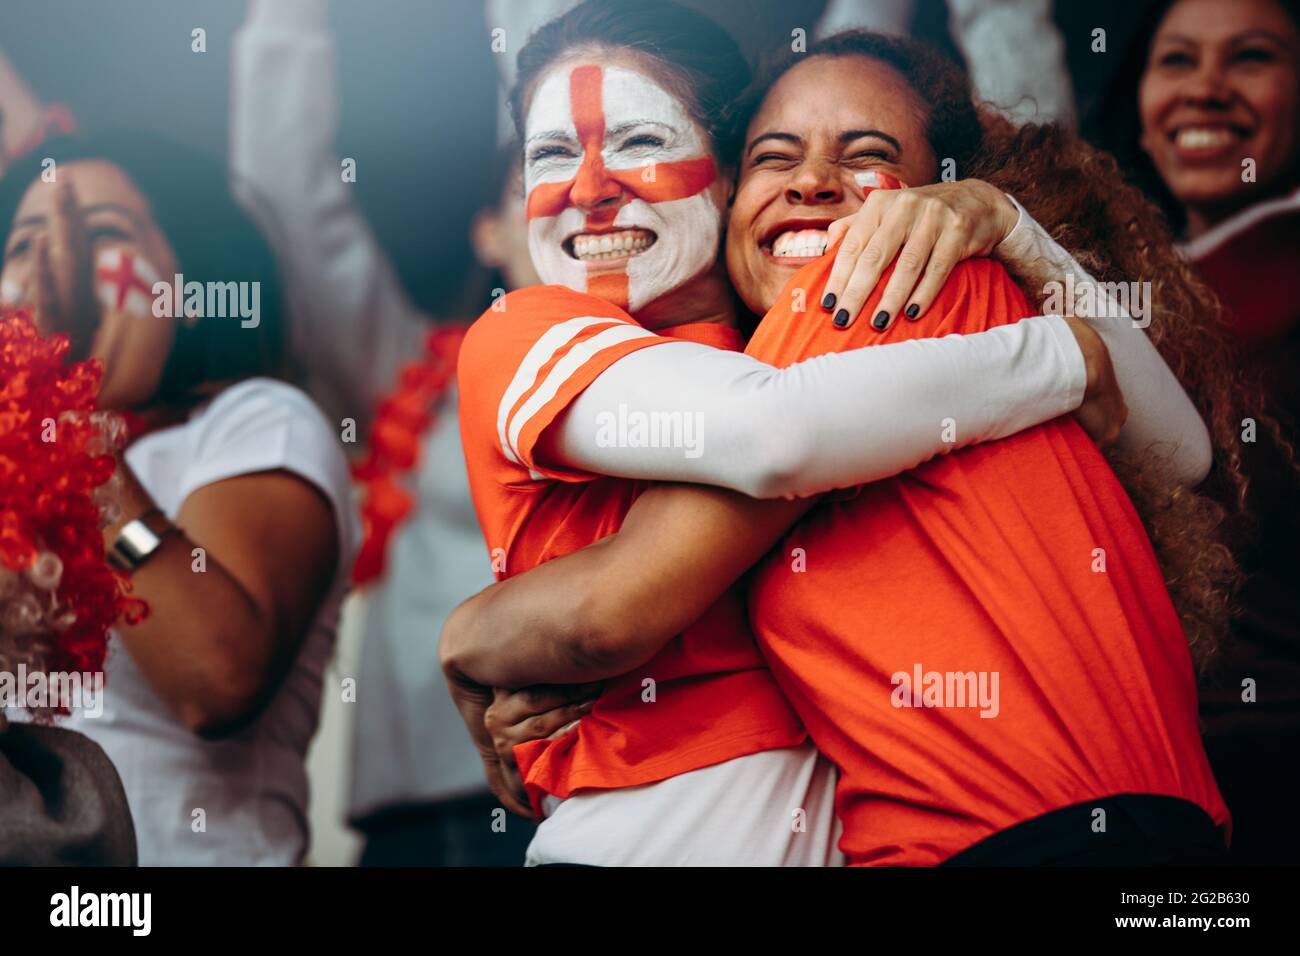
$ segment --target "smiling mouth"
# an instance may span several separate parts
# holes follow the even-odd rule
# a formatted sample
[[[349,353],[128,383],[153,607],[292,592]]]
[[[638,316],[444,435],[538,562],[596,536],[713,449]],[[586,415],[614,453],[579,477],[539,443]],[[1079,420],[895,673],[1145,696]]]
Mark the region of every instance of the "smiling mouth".
[[[578,233],[563,241],[564,250],[569,256],[582,262],[609,262],[631,258],[642,254],[655,244],[657,237],[653,231],[639,228],[631,228],[614,231],[597,233]]]
[[[758,243],[766,256],[791,264],[800,264],[823,256],[828,246],[828,230],[831,220],[819,221],[802,221],[781,224],[770,229]]]
[[[1218,123],[1219,124],[1191,124],[1177,127],[1168,132],[1168,140],[1181,152],[1192,154],[1215,154],[1245,140],[1250,134],[1250,130],[1234,125]]]

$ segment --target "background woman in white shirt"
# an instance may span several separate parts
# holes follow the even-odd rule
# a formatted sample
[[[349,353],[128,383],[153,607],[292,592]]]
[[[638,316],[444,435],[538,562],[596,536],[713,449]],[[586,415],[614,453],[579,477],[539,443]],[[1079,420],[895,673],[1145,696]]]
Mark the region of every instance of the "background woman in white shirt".
[[[34,306],[42,332],[68,334],[76,357],[98,357],[106,367],[100,405],[124,412],[133,421],[132,442],[119,462],[120,513],[106,531],[106,545],[128,565],[135,591],[151,608],[147,621],[120,628],[108,655],[105,713],[97,719],[75,715],[67,722],[99,743],[120,770],[135,820],[142,864],[287,864],[300,861],[307,845],[305,753],[318,719],[322,671],[329,655],[357,532],[343,455],[327,422],[301,392],[270,377],[280,372],[278,289],[271,254],[253,225],[235,204],[221,167],[168,142],[134,134],[46,143],[41,156],[7,172],[0,210],[5,235],[3,280],[9,295]],[[207,285],[186,309],[155,285],[179,276]],[[53,182],[41,175],[43,157],[55,159]]]

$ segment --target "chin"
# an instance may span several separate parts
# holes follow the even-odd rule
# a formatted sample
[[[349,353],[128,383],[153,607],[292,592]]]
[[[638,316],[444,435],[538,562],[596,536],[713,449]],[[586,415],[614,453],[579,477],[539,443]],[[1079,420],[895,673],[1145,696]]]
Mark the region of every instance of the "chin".
[[[1192,205],[1228,207],[1248,203],[1253,194],[1249,186],[1244,189],[1236,170],[1228,170],[1221,173],[1195,175],[1182,177],[1175,181],[1171,190],[1180,203]]]

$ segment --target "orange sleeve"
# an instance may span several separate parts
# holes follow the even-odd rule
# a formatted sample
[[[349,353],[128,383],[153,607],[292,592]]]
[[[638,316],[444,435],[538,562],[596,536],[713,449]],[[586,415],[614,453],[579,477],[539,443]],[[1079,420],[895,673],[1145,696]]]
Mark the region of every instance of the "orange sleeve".
[[[542,433],[592,381],[617,360],[634,351],[668,341],[638,325],[628,314],[606,301],[558,286],[538,286],[509,293],[481,316],[469,329],[459,354],[457,373],[463,446],[473,476],[492,462],[492,478],[504,485],[526,485],[542,479],[584,481],[599,477],[576,469],[538,462],[534,451]]]

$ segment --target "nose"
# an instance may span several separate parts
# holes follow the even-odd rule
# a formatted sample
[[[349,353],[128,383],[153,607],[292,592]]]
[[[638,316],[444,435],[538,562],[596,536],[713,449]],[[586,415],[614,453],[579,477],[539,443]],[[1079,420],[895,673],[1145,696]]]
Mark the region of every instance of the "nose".
[[[1232,92],[1228,84],[1226,74],[1219,63],[1206,59],[1187,79],[1181,93],[1185,102],[1199,106],[1226,107],[1232,99]]]
[[[572,203],[589,214],[618,209],[624,189],[619,182],[608,174],[603,159],[598,151],[588,150],[576,175],[570,195]]]
[[[802,163],[794,172],[785,190],[785,196],[789,203],[799,205],[818,205],[839,203],[844,199],[843,185],[836,173],[834,165],[828,162],[813,160]]]

